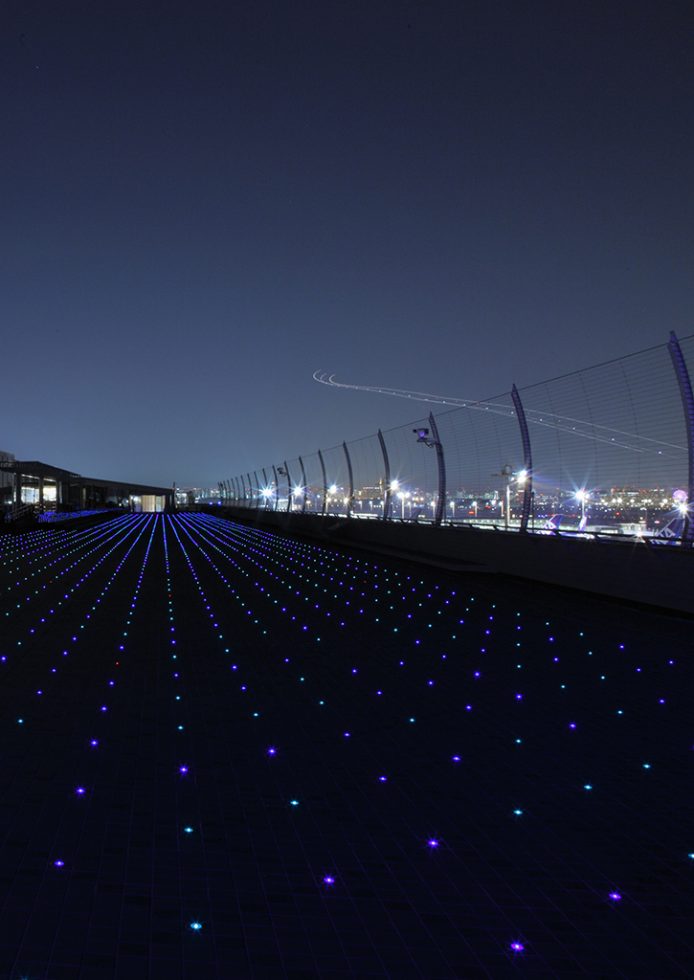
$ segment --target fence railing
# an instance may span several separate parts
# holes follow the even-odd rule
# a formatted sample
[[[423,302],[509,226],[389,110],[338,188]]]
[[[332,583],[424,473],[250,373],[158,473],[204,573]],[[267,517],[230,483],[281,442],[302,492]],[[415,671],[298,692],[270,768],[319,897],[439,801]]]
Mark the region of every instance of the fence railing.
[[[294,458],[282,460],[219,482],[221,501],[239,507],[368,520],[412,521],[439,524],[471,524],[496,530],[558,534],[633,536],[692,547],[694,534],[694,399],[688,365],[694,357],[694,335],[679,339],[672,333],[668,343],[538,384],[512,390],[487,400],[471,401],[411,392],[407,396],[426,403],[425,415],[407,424]],[[442,402],[447,408],[433,411]]]

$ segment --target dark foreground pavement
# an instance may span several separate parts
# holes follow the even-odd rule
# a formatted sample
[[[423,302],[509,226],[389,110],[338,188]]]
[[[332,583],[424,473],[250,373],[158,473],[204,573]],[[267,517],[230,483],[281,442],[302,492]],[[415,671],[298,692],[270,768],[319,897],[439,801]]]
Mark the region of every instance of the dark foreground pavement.
[[[693,666],[691,622],[547,590],[437,573],[400,563],[338,552],[202,515],[130,516],[87,528],[0,537],[0,904],[0,977],[15,980],[244,980],[248,978],[503,978],[507,977],[682,978],[694,976]]]

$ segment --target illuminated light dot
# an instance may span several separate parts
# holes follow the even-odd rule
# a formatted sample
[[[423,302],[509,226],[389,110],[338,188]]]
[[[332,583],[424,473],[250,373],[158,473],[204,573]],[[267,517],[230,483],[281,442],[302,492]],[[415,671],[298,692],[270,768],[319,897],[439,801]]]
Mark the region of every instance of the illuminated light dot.
[[[461,761],[461,757],[458,755],[453,755],[452,757],[452,761],[455,763],[460,763]]]
[[[382,783],[388,782],[387,781],[387,776],[383,775],[382,775],[378,777],[378,781]]]
[[[183,832],[187,834],[191,834],[194,832],[194,828],[190,826],[186,826],[183,828]]]
[[[511,943],[510,946],[511,950],[515,953],[522,952],[525,950],[524,944],[516,941]]]
[[[593,788],[592,784],[584,784],[583,789],[587,791],[591,791]]]
[[[24,724],[24,719],[22,718],[18,718],[17,721],[18,724]]]
[[[427,840],[427,846],[431,849],[437,849],[440,845],[439,839],[431,838]]]
[[[77,786],[75,790],[76,795],[81,796],[85,795],[86,791],[84,787],[80,786]]]
[[[618,891],[613,891],[609,893],[609,899],[614,902],[622,901],[622,896]]]
[[[651,764],[647,763],[643,763],[642,768],[645,769],[649,769],[651,768]]]
[[[193,931],[197,932],[202,930],[203,926],[201,922],[197,920],[195,920],[189,923],[189,928]]]
[[[180,765],[179,770],[178,770],[180,774],[184,775],[188,774],[189,770],[188,766],[182,765],[181,767]]]
[[[411,717],[408,719],[409,723],[415,723],[416,719],[413,717]]]
[[[516,738],[515,741],[515,743],[519,745],[522,744],[522,739],[520,738]]]
[[[515,696],[515,700],[519,701],[523,699],[523,694],[521,693],[516,693]]]
[[[324,884],[329,887],[334,885],[335,883],[335,879],[332,875],[327,875],[322,878]]]
[[[271,757],[276,755],[278,750],[274,747],[272,746],[267,749],[266,755],[271,756]]]
[[[574,722],[572,722],[568,724],[569,729],[574,730],[577,728],[577,724]]]
[[[465,705],[466,711],[472,711],[472,705],[470,704]]]
[[[299,805],[299,801],[295,799],[293,799],[289,801],[290,806],[294,807],[298,807]]]
[[[56,859],[53,863],[56,868],[60,868],[64,867],[65,863],[62,859]]]
[[[184,730],[184,726],[182,725],[178,725],[177,728],[178,731],[182,731]]]
[[[516,816],[520,816],[523,815],[523,810],[518,808],[513,810],[513,814]]]

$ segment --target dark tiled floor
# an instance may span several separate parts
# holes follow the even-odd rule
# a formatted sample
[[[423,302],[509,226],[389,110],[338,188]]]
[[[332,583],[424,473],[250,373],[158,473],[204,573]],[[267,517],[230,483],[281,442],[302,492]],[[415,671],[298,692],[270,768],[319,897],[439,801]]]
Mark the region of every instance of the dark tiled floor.
[[[693,976],[692,878],[694,874],[692,658],[691,623],[537,588],[449,576],[399,563],[336,552],[200,515],[172,519],[130,516],[84,530],[55,529],[0,539],[2,768],[0,772],[0,977],[51,980],[247,978],[502,978],[506,977],[681,978]]]

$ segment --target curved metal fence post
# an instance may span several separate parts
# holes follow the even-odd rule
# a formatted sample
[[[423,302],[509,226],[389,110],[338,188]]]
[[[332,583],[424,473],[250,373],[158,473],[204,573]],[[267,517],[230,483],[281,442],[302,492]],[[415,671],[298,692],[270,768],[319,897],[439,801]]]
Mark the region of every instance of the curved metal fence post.
[[[247,500],[246,486],[243,475],[240,475],[239,479],[240,479],[241,486],[242,490],[242,494],[243,506],[246,506]]]
[[[437,526],[441,524],[446,504],[446,474],[444,453],[434,415],[430,413],[429,418],[429,422],[433,437],[433,444],[436,451],[438,471],[438,496],[434,522]]]
[[[259,482],[256,470],[254,473],[256,484],[256,498],[255,509],[258,510],[260,505],[260,491]]]
[[[268,499],[269,501],[268,492],[268,480],[266,470],[264,467],[262,471],[264,482],[263,491],[264,489],[264,497],[265,509],[268,510]]]
[[[252,506],[253,500],[253,496],[252,483],[251,479],[250,472],[247,473],[248,483],[248,502],[249,500],[248,507]]]
[[[276,511],[278,507],[279,491],[279,483],[277,469],[273,463],[274,485],[274,503],[273,510]]]
[[[238,476],[234,478],[234,482],[236,491],[236,495],[235,502],[237,506],[241,505],[243,495],[241,491],[241,484]]]
[[[284,462],[284,467],[287,478],[288,491],[287,508],[286,507],[287,512],[290,512],[292,504],[293,499],[291,487],[291,480],[290,473],[286,459]]]
[[[302,478],[302,489],[303,487],[301,514],[305,513],[306,508],[307,496],[307,487],[306,474],[304,465],[303,460],[301,456],[298,457]]]
[[[668,343],[668,350],[673,364],[679,387],[685,419],[688,452],[687,489],[687,505],[684,517],[681,541],[682,546],[691,547],[694,540],[694,521],[692,521],[692,510],[694,504],[694,394],[686,362],[679,343],[675,333],[671,331]]]
[[[321,450],[318,450],[318,455],[321,467],[323,480],[323,497],[321,515],[325,517],[327,500],[327,478],[324,460]]]
[[[532,458],[531,446],[528,425],[523,405],[517,387],[513,384],[511,394],[520,430],[522,443],[524,461],[525,479],[523,486],[523,498],[520,529],[521,533],[527,531],[532,499],[533,485]]]
[[[347,510],[347,516],[351,518],[354,501],[354,484],[352,464],[350,456],[346,442],[343,441],[343,448],[347,464],[349,480],[349,492]]]
[[[379,429],[377,434],[383,456],[384,466],[385,489],[383,507],[383,521],[388,520],[390,511],[391,495],[391,484],[389,458],[384,438],[381,430]]]

